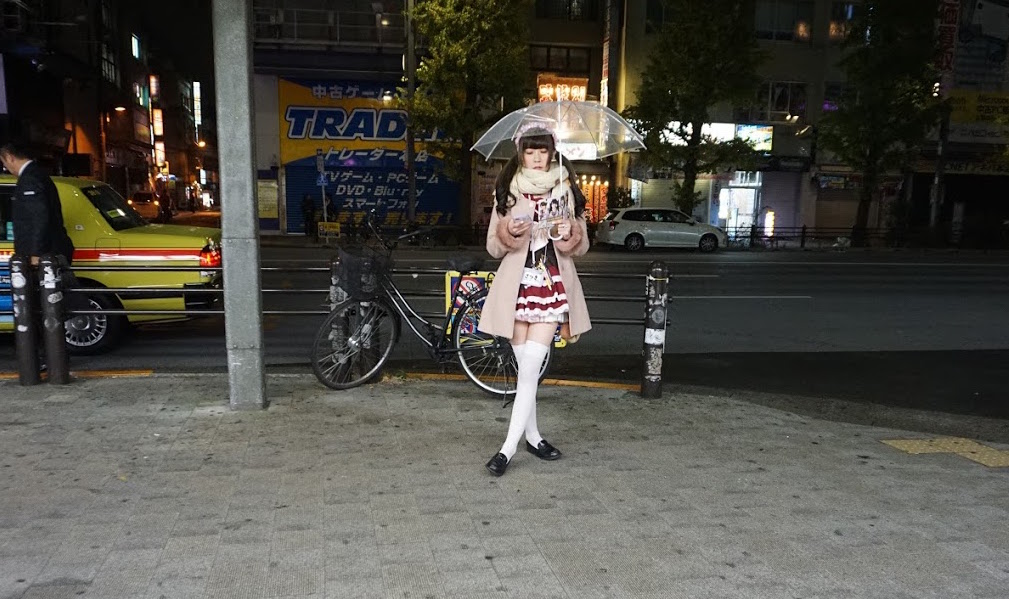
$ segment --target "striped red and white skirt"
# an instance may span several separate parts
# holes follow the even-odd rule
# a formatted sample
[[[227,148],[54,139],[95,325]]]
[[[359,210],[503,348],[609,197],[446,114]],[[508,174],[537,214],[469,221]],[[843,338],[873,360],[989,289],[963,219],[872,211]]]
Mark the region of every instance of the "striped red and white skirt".
[[[549,286],[544,277],[542,284],[520,285],[517,299],[515,320],[531,323],[553,322],[560,323],[567,321],[569,307],[565,290],[558,267],[554,265],[546,265],[551,278]]]

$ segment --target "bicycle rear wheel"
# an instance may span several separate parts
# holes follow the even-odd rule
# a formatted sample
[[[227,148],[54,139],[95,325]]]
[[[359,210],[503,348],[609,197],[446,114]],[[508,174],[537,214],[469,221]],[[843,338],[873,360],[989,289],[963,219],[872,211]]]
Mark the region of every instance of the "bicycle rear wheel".
[[[480,315],[488,290],[484,289],[473,295],[455,314],[452,334],[454,347],[458,352],[459,363],[469,379],[478,387],[488,393],[496,395],[514,395],[517,376],[517,365],[509,339],[486,334],[477,330]],[[546,356],[540,370],[540,381],[545,376],[551,359],[552,350]]]
[[[316,334],[312,349],[311,363],[314,374],[327,387],[339,390],[352,388],[377,379],[381,368],[388,358],[397,339],[398,331],[394,314],[383,301],[360,302],[355,300],[348,300],[336,306],[327,317]]]

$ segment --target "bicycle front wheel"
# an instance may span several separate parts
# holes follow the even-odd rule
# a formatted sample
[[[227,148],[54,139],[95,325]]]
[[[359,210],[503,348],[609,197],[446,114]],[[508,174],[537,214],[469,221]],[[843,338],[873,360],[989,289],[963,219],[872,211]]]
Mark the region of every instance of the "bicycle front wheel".
[[[327,387],[339,390],[348,389],[376,380],[382,366],[387,360],[397,339],[398,329],[395,316],[385,303],[377,300],[366,302],[348,300],[336,306],[327,317],[316,334],[312,349],[311,363],[314,374]]]
[[[478,387],[488,393],[496,395],[513,395],[516,389],[517,365],[509,339],[486,334],[477,330],[481,312],[488,290],[484,289],[472,296],[455,314],[452,334],[454,346],[457,351],[460,364],[469,379]],[[552,352],[548,352],[541,366],[539,377],[541,381],[549,366]]]

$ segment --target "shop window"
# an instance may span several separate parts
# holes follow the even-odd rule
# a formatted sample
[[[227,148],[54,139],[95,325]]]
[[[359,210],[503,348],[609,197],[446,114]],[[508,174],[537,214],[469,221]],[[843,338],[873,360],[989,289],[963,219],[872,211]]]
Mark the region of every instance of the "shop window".
[[[811,41],[812,35],[814,3],[809,0],[756,0],[755,25],[757,37],[761,39],[806,42]]]
[[[542,19],[558,19],[574,21],[589,21],[596,20],[598,16],[598,0],[536,0],[535,7],[536,17]]]
[[[851,2],[833,2],[831,9],[831,16],[829,24],[829,39],[833,42],[841,42],[846,38],[851,28],[851,24],[857,15],[858,4]]]

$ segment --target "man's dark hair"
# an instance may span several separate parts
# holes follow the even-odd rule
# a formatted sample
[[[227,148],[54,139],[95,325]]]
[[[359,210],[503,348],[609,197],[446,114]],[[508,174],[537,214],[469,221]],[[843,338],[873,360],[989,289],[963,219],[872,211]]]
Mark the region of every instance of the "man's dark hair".
[[[16,158],[26,159],[31,157],[31,153],[28,149],[27,145],[19,141],[9,141],[0,146],[0,153],[7,154]]]

